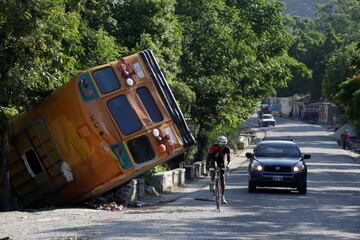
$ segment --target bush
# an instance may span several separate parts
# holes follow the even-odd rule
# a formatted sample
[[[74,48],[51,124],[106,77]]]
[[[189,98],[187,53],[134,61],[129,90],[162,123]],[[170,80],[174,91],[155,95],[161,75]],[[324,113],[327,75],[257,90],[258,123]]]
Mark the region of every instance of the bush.
[[[167,163],[163,163],[165,164],[158,165],[151,169],[151,174],[154,174],[160,172],[168,171],[169,169],[169,167]]]

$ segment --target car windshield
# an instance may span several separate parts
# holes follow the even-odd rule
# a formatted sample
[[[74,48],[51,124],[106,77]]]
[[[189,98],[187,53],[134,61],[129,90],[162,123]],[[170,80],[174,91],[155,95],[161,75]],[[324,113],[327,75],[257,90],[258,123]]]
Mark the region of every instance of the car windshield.
[[[295,158],[299,158],[300,156],[300,152],[298,148],[294,145],[286,144],[261,144],[256,147],[255,154],[256,157],[274,157]]]
[[[274,117],[270,116],[262,116],[262,119],[272,119]]]

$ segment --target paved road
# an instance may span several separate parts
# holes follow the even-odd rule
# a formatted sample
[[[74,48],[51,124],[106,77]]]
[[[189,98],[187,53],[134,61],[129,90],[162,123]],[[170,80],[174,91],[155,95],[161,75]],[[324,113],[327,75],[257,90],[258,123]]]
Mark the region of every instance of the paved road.
[[[285,119],[277,119],[278,123],[276,127],[262,128],[258,132],[270,136],[292,136],[300,146],[303,152],[312,154],[312,158],[308,160],[308,194],[300,195],[295,191],[262,189],[258,192],[251,194],[247,192],[247,179],[246,164],[232,172],[227,179],[227,198],[230,203],[219,212],[215,211],[215,203],[210,201],[200,201],[195,199],[205,199],[210,196],[207,187],[199,188],[174,202],[161,206],[131,210],[126,213],[109,212],[89,210],[57,210],[33,214],[28,212],[21,217],[17,215],[7,216],[9,223],[1,229],[8,231],[12,228],[18,228],[18,232],[12,232],[13,239],[50,239],[55,236],[62,237],[52,239],[68,239],[73,236],[82,236],[86,239],[257,239],[360,239],[360,161],[349,157],[347,151],[341,149],[331,137],[331,133],[321,126],[306,124]],[[250,119],[248,124],[255,125],[255,119]]]
[[[308,182],[309,190],[307,195],[299,195],[296,191],[264,189],[257,193],[251,194],[247,192],[247,174],[245,165],[232,173],[227,180],[228,189],[226,194],[230,204],[220,213],[216,212],[213,202],[193,201],[194,198],[208,195],[207,188],[202,189],[187,197],[163,207],[147,211],[140,211],[133,214],[135,218],[141,218],[140,223],[136,220],[129,224],[144,225],[149,238],[176,239],[312,239],[360,239],[360,165],[351,158],[347,156],[347,152],[341,149],[331,137],[331,133],[321,126],[305,124],[284,119],[278,119],[278,125],[274,128],[260,128],[269,136],[292,136],[300,146],[304,153],[310,153],[313,157],[308,161],[309,169]],[[254,124],[254,118],[248,124]]]

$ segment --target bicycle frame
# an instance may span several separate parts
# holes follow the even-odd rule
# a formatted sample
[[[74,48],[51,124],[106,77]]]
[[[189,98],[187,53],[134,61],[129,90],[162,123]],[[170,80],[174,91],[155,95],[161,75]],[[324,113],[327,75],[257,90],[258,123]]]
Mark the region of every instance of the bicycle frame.
[[[220,211],[222,203],[222,201],[221,196],[222,198],[221,189],[221,180],[220,178],[221,172],[220,172],[221,170],[216,163],[215,168],[215,186],[214,193],[216,205],[217,210]]]

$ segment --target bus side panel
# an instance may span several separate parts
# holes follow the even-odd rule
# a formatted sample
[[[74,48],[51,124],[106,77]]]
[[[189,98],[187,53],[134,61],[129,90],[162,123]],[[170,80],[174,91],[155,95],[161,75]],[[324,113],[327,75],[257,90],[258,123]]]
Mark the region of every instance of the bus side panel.
[[[22,115],[13,122],[13,135],[20,133],[24,128],[37,119],[43,118],[53,139],[57,150],[70,167],[73,177],[73,179],[65,184],[57,193],[47,197],[46,202],[53,203],[62,203],[71,200],[88,192],[112,178],[124,172],[120,167],[109,145],[93,133],[94,129],[83,110],[83,105],[78,94],[75,80],[74,79],[54,93],[36,108]],[[23,146],[21,152],[30,147],[30,143],[21,143],[21,138],[19,144]],[[81,129],[87,126],[89,135],[81,135]],[[29,190],[35,192],[40,190],[35,186]],[[20,157],[15,161],[21,161]],[[29,182],[33,182],[32,177]],[[25,204],[30,203],[27,200]]]
[[[192,145],[195,141],[188,128],[183,116],[165,79],[151,51],[147,50],[104,65],[95,67],[83,72],[52,94],[37,107],[19,116],[12,124],[13,147],[15,150],[11,158],[12,168],[10,169],[18,196],[27,205],[35,202],[39,205],[50,204],[60,204],[72,201],[76,201],[97,195],[117,186],[170,159],[184,152],[186,146]],[[111,100],[121,95],[125,96],[139,120],[141,128],[124,136],[106,104]],[[151,107],[157,106],[163,117],[153,122],[146,106],[148,102],[152,102]],[[93,76],[103,74],[104,88],[100,90]],[[40,122],[43,124],[46,134],[36,132],[34,123]],[[150,93],[149,101],[139,100],[141,91],[147,92],[145,86]],[[113,83],[117,84],[115,88],[106,92],[107,86],[114,87]],[[130,75],[133,79],[133,84],[126,83]],[[159,137],[153,134],[154,128],[160,132]],[[121,120],[123,116],[126,122],[127,115],[119,114]],[[24,156],[29,159],[24,162]],[[113,80],[108,82],[109,76]],[[146,142],[146,147],[141,145]]]

